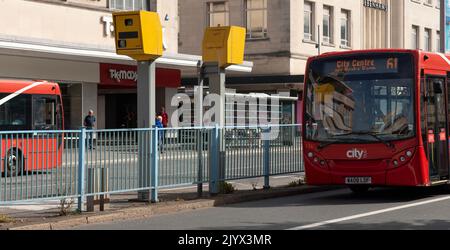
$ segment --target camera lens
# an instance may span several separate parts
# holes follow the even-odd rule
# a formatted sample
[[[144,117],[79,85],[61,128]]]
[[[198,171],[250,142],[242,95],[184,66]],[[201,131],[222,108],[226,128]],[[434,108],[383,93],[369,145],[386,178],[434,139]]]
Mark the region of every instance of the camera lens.
[[[132,26],[133,24],[133,19],[125,19],[125,26]]]
[[[126,48],[126,40],[119,40],[118,43],[118,47],[121,48]]]

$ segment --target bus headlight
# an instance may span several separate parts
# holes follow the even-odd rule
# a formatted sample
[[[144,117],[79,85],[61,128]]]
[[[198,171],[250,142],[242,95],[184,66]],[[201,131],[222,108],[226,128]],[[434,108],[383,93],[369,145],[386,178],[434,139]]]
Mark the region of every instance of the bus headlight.
[[[412,149],[405,150],[396,154],[392,159],[392,163],[393,167],[400,167],[408,163],[412,158],[414,154],[414,148],[410,148]]]
[[[322,168],[327,166],[327,164],[326,160],[319,155],[313,152],[308,152],[305,157],[305,160],[308,160],[308,162],[310,161],[311,163],[317,167],[321,167]]]

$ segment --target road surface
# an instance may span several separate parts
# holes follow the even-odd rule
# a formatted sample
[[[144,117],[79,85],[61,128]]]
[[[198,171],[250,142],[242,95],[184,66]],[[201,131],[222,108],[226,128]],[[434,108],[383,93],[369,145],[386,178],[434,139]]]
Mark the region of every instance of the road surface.
[[[404,188],[400,189],[384,188],[371,190],[368,194],[360,196],[352,194],[347,188],[324,192],[251,202],[167,215],[156,216],[146,219],[123,221],[105,224],[89,225],[76,228],[85,230],[96,229],[112,230],[117,229],[146,229],[163,230],[167,229],[188,230],[304,230],[330,229],[334,230],[349,229],[363,230],[370,229],[450,229],[450,190],[437,187],[432,189],[414,188]]]

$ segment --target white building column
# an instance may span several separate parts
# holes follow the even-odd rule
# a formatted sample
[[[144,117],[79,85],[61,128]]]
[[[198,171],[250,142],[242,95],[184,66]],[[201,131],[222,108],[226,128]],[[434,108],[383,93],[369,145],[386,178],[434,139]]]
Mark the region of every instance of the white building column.
[[[95,115],[98,116],[97,112],[97,108],[98,86],[96,83],[83,83],[82,90],[82,108],[83,114],[82,114],[80,126],[83,126],[83,121],[84,117],[88,114],[88,111],[92,109],[93,110]]]

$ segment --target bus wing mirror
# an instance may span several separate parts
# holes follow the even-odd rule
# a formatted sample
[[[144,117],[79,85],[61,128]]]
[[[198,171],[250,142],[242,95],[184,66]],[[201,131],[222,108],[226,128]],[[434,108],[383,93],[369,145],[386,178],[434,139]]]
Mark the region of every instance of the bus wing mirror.
[[[434,91],[434,93],[438,94],[442,94],[443,93],[443,89],[442,82],[438,81],[436,81],[433,83],[434,87],[433,85]]]

